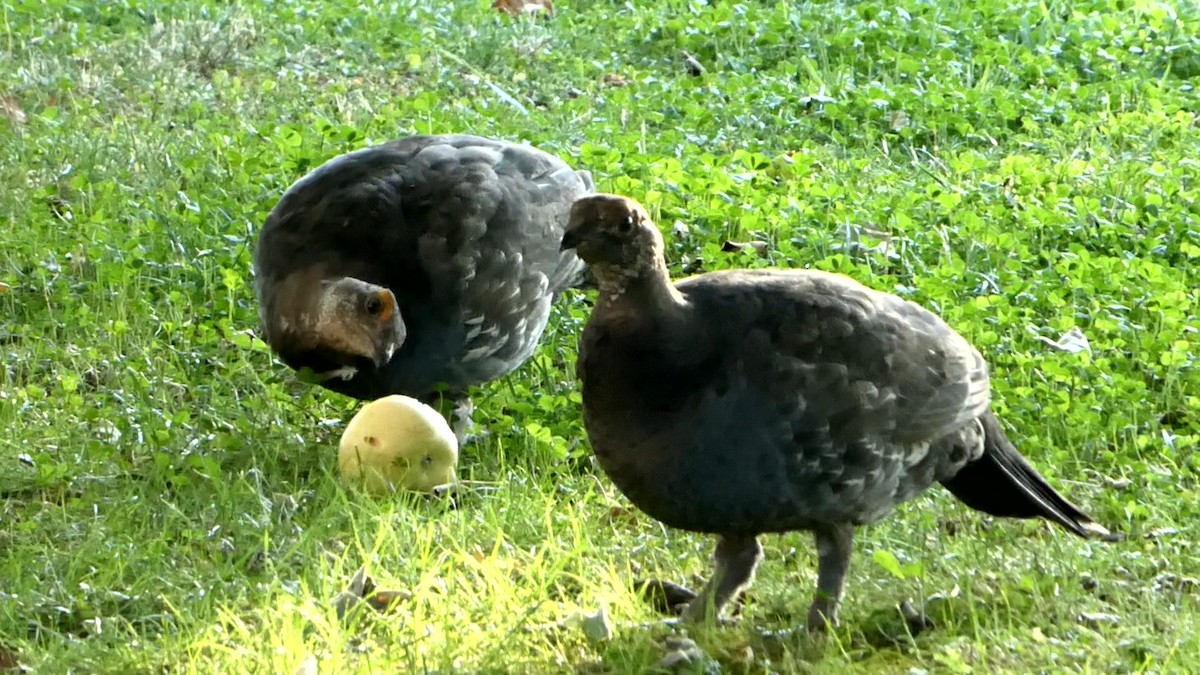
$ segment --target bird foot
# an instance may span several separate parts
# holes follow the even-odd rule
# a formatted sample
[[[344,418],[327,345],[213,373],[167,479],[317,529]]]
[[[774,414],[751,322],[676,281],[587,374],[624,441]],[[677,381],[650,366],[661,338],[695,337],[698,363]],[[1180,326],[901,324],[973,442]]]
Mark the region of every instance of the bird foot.
[[[475,407],[471,398],[465,398],[455,403],[451,411],[452,429],[461,448],[469,444],[480,444],[490,437],[490,430],[476,424],[473,417]]]
[[[806,623],[806,627],[809,633],[818,634],[825,634],[829,629],[836,628],[839,624],[836,607],[830,608],[823,606],[818,606],[818,603],[814,603],[809,610]]]
[[[692,606],[699,596],[696,592],[684,587],[665,580],[649,579],[651,580],[634,580],[633,585],[636,592],[658,612],[671,617],[658,622],[664,625],[675,626],[704,622],[705,612],[697,608],[691,612]],[[731,604],[730,614],[716,617],[714,621],[718,626],[727,626],[737,624],[740,620],[740,613],[744,596],[740,593]]]
[[[696,593],[684,587],[668,581],[651,579],[652,580],[634,580],[633,585],[636,592],[654,608],[657,612],[677,617],[681,616],[691,601],[697,597]]]
[[[490,437],[491,433],[489,429],[483,429],[473,432],[456,430],[455,433],[460,448],[473,444],[482,444]]]

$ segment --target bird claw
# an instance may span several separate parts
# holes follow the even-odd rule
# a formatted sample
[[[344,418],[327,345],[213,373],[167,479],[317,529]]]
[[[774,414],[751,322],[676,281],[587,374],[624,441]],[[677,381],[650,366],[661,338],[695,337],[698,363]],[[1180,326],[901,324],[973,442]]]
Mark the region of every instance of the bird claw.
[[[358,369],[351,366],[344,366],[344,367],[320,373],[319,376],[322,380],[327,380],[340,379],[344,381],[350,381],[357,373]]]
[[[458,439],[460,448],[473,444],[481,444],[487,440],[490,436],[490,431],[486,429],[482,429],[478,431],[472,432],[456,429],[455,434]]]

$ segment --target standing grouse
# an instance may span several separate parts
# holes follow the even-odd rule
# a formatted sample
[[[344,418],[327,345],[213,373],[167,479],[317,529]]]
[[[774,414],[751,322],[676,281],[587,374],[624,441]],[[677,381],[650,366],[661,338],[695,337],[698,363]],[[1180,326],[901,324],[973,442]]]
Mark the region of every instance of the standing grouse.
[[[573,253],[558,248],[572,201],[592,190],[590,173],[573,170],[559,159],[533,147],[468,135],[415,135],[336,157],[292,185],[271,212],[258,239],[254,264],[261,319],[267,342],[290,368],[307,373],[325,388],[360,399],[373,399],[398,392],[434,403],[444,394],[449,402],[466,403],[467,388],[507,375],[530,357],[547,323],[551,304],[559,292],[582,279],[583,265]]]
[[[670,527],[718,535],[715,575],[683,612],[687,620],[714,616],[750,582],[762,552],[756,537],[762,533],[808,529],[814,534],[819,558],[817,589],[806,619],[810,631],[835,623],[851,554],[854,527],[879,520],[938,480],[970,507],[1000,516],[1047,518],[1080,537],[1108,532],[1049,486],[1008,441],[989,407],[989,380],[985,363],[977,351],[933,313],[895,296],[872,290],[844,276],[805,270],[741,270],[705,274],[671,283],[663,259],[663,238],[640,204],[621,196],[594,194],[574,203],[561,248],[575,250],[591,269],[599,285],[599,297],[582,335],[578,364],[585,424],[596,458],[617,487],[639,508]]]

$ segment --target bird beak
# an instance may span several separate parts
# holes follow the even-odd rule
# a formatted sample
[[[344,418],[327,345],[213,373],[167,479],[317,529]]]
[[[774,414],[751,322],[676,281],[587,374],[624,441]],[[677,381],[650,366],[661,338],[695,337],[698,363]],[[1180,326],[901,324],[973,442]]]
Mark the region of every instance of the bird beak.
[[[576,248],[580,241],[579,230],[578,228],[565,230],[560,247],[560,251],[564,251]]]
[[[393,343],[389,343],[384,348],[377,352],[375,357],[373,360],[376,368],[382,368],[388,364],[396,349],[396,345]]]

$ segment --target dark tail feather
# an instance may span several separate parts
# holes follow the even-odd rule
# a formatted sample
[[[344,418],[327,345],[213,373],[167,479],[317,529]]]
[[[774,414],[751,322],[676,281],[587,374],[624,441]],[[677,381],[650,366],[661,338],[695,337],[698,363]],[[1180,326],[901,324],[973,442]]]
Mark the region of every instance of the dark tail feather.
[[[980,417],[985,433],[984,454],[977,460],[967,465],[951,479],[941,481],[946,488],[969,507],[996,516],[1018,518],[1041,517],[1059,524],[1080,537],[1111,537],[1110,532],[1061,495],[1043,479],[1007,438],[993,413],[989,411]]]

